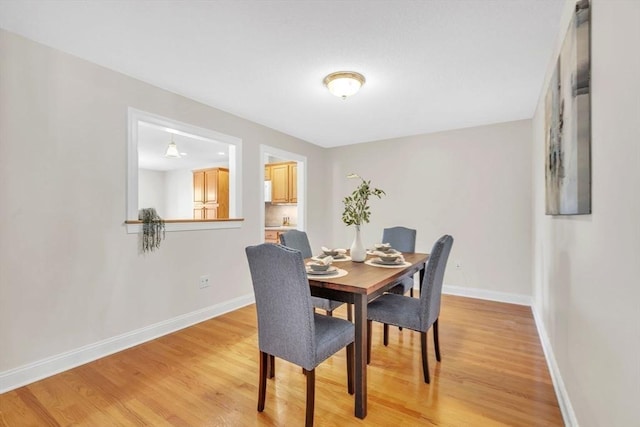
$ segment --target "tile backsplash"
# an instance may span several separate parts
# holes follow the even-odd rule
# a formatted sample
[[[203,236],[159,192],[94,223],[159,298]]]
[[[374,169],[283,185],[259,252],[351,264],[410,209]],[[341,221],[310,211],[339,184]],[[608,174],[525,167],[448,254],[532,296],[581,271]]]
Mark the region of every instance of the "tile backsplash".
[[[297,205],[276,205],[269,203],[265,203],[265,226],[279,226],[283,225],[283,217],[289,217],[289,224],[293,226],[297,225]]]

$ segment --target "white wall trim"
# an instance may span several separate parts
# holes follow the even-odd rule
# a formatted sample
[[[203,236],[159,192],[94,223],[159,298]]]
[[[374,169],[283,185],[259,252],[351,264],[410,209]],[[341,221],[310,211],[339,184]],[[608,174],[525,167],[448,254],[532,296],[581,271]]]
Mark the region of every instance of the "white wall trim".
[[[253,294],[249,294],[170,319],[89,345],[10,370],[0,373],[0,394],[81,365],[168,334],[248,305],[255,302]],[[446,285],[442,287],[444,294],[461,296],[515,304],[532,306],[532,312],[562,415],[566,426],[573,427],[579,426],[550,344],[542,318],[536,306],[532,304],[531,296]]]
[[[238,220],[222,221],[196,221],[174,222],[165,223],[165,231],[167,232],[203,230],[222,229],[228,229],[241,228],[243,224],[243,220],[239,219]],[[137,234],[142,232],[142,224],[138,223],[126,224],[126,229],[128,234]]]
[[[443,293],[446,294],[516,304],[530,306],[532,310],[534,320],[553,384],[558,403],[566,426],[571,427],[578,427],[579,425],[568,394],[563,381],[548,337],[540,313],[531,296],[479,289],[462,287],[449,285],[443,285]]]
[[[88,345],[0,373],[0,394],[56,374],[140,344],[240,308],[255,302],[254,294],[248,294],[230,300],[170,319]]]
[[[449,285],[443,285],[443,293],[446,294],[481,299],[515,304],[522,305],[531,306],[532,302],[532,297],[528,295],[517,294],[473,288],[464,287]]]
[[[566,426],[571,427],[578,427],[579,425],[575,413],[571,404],[569,396],[558,367],[549,338],[548,338],[542,317],[538,310],[536,303],[532,304],[532,312],[547,363],[554,387],[560,409]]]
[[[237,137],[175,120],[151,113],[129,107],[128,112],[127,187],[127,205],[126,220],[138,220],[138,126],[142,123],[150,124],[172,130],[175,134],[183,134],[196,139],[218,141],[229,145],[229,218],[242,218],[243,214],[242,197],[242,139]],[[228,228],[240,228],[243,223],[219,223],[215,226],[211,223],[199,224],[195,221],[177,226],[167,224],[167,231],[179,231]],[[127,233],[136,233],[136,227],[127,227]]]

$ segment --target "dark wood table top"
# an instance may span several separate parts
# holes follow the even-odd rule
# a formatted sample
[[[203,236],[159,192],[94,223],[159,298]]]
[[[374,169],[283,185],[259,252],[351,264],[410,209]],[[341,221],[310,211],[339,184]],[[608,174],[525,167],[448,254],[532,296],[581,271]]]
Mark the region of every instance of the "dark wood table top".
[[[322,279],[308,276],[312,295],[353,304],[353,317],[355,329],[355,365],[354,369],[355,383],[355,416],[361,419],[365,419],[367,412],[367,365],[366,360],[367,338],[367,303],[382,294],[404,277],[408,277],[419,271],[422,278],[429,255],[422,253],[404,253],[404,258],[409,265],[399,268],[391,268],[379,267],[351,261],[334,262],[335,267],[348,271],[347,275],[340,277],[323,277]],[[369,260],[376,256],[368,256]]]
[[[405,261],[411,264],[401,268],[387,268],[368,265],[363,262],[343,261],[345,262],[333,262],[335,267],[349,271],[346,276],[333,278],[327,277],[315,281],[313,277],[309,276],[309,282],[310,286],[314,287],[338,290],[340,291],[367,295],[375,293],[390,283],[398,280],[402,277],[412,275],[423,266],[430,255],[422,253],[403,253]],[[368,260],[376,257],[369,255]]]

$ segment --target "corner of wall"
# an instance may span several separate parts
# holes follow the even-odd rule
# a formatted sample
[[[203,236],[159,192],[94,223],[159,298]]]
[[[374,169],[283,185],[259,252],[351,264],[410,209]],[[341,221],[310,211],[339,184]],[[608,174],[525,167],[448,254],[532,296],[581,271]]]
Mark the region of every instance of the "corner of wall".
[[[576,415],[574,411],[566,388],[563,380],[548,336],[544,324],[542,315],[534,299],[531,306],[534,319],[540,340],[544,353],[560,409],[566,426],[571,427],[578,427],[578,423]]]

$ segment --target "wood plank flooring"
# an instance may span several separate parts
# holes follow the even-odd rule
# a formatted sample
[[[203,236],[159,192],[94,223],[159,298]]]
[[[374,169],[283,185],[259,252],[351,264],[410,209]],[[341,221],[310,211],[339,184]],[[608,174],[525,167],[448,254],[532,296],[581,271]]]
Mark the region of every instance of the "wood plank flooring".
[[[258,354],[255,307],[251,305],[233,312],[12,391],[0,395],[0,426],[294,426],[304,424],[305,378],[299,367],[276,358],[276,379],[268,380],[265,412],[257,413]],[[414,426],[545,426],[564,425],[530,309],[527,307],[444,295],[439,323],[442,363],[435,362],[431,330],[429,334],[429,359],[431,385],[422,381],[419,333],[390,327],[389,347],[382,345],[382,326],[374,322],[372,356],[368,371],[368,415],[363,421],[354,417],[354,399],[347,393],[345,349],[316,368],[315,426]],[[346,317],[343,307],[335,315]]]

